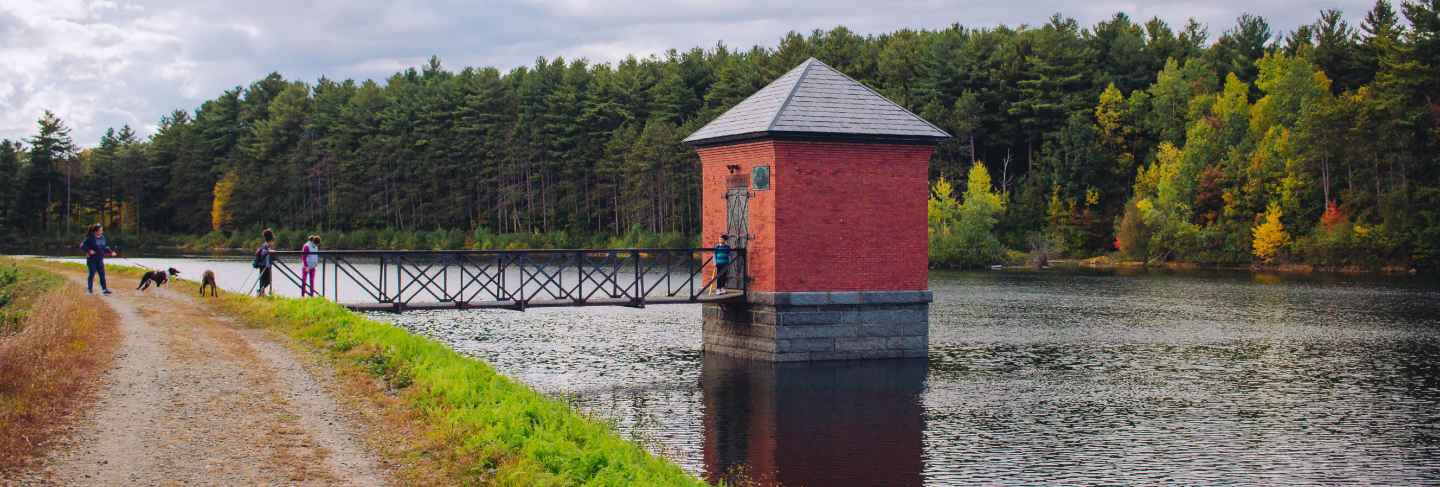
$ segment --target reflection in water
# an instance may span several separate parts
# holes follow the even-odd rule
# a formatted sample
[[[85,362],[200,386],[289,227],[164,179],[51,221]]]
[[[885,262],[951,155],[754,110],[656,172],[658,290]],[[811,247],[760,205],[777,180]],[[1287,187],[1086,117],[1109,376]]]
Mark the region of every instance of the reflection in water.
[[[735,480],[736,473],[763,485],[807,486],[874,485],[921,485],[924,425],[921,399],[926,373],[925,359],[779,364],[740,360],[706,353],[702,368],[704,412],[704,464],[708,481]]]

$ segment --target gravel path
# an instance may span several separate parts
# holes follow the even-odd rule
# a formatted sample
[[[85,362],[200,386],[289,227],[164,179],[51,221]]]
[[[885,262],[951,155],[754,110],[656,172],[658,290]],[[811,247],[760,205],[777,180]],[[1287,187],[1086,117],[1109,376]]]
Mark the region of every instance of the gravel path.
[[[124,338],[113,369],[106,373],[96,403],[49,458],[42,470],[27,478],[0,483],[79,485],[382,485],[388,481],[375,456],[362,445],[355,422],[339,409],[329,388],[328,370],[301,362],[267,331],[243,328],[208,311],[193,298],[167,288],[142,294],[126,289],[104,298],[118,314]],[[115,279],[120,289],[133,279]],[[77,284],[84,277],[66,273]]]

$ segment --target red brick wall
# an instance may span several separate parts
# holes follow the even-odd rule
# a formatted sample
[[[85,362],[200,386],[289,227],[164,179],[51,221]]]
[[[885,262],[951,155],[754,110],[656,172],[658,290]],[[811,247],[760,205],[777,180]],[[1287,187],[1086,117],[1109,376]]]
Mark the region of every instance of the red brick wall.
[[[781,141],[776,143],[776,181],[786,181],[776,206],[776,291],[827,291],[928,290],[928,238],[927,234],[928,162],[934,147],[919,145]]]
[[[757,165],[771,165],[771,190],[754,192],[749,204],[751,235],[748,266],[753,291],[826,291],[923,290],[928,288],[928,246],[926,214],[928,195],[928,163],[933,147],[920,145],[784,141],[769,140],[698,149],[702,164],[702,245],[713,246],[726,229],[725,200],[727,165],[737,165],[744,174]]]

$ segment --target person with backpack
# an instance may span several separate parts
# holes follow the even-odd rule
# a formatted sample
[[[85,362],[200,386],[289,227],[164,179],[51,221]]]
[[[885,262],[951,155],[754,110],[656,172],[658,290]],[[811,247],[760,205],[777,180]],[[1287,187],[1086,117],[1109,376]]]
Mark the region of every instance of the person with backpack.
[[[118,255],[109,247],[101,224],[95,223],[89,227],[87,236],[80,246],[86,253],[86,262],[88,271],[87,284],[87,293],[93,293],[93,289],[95,278],[98,274],[103,294],[108,295],[112,294],[107,285],[104,264],[104,257]]]
[[[264,297],[268,289],[273,297],[271,266],[273,257],[271,254],[273,247],[275,238],[272,230],[268,228],[262,231],[263,242],[256,251],[254,260],[251,266],[261,271],[257,285],[257,297]]]
[[[318,256],[320,241],[320,237],[312,234],[302,246],[301,253],[302,270],[301,277],[301,291],[302,297],[317,296],[314,280],[319,260]]]

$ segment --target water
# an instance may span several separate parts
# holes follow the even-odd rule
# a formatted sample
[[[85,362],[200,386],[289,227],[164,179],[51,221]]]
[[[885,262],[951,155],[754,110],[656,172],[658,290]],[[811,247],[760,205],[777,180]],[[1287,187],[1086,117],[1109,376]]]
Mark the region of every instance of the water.
[[[1342,277],[1288,278],[1240,273],[1199,273],[981,272],[932,275],[931,351],[927,360],[774,365],[701,354],[698,305],[657,306],[645,309],[589,308],[376,314],[494,364],[499,370],[614,423],[621,432],[704,478],[719,479],[741,472],[765,485],[923,485],[1065,483],[1440,484],[1440,285],[1423,279]],[[143,263],[189,269],[216,267],[226,288],[229,272],[248,273],[248,260],[145,259]]]

